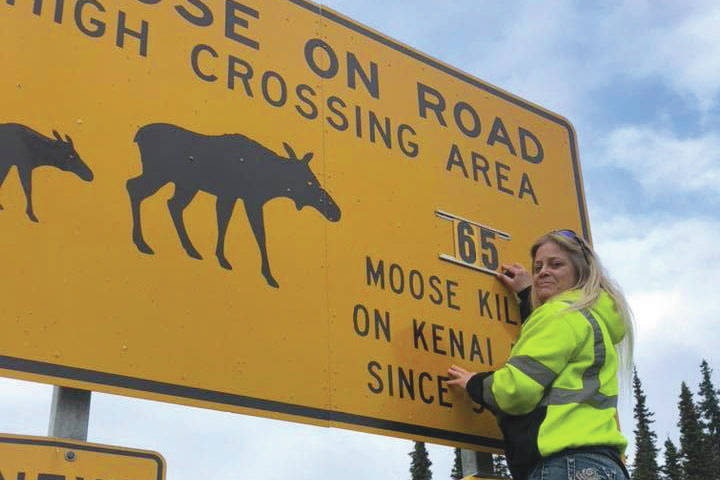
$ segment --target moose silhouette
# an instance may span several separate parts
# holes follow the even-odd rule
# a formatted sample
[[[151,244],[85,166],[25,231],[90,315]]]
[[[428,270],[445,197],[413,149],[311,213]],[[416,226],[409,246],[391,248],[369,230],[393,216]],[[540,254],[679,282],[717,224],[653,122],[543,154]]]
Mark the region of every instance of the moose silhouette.
[[[74,147],[72,139],[66,134],[64,141],[58,132],[53,130],[54,139],[48,138],[26,126],[14,123],[0,124],[0,187],[12,166],[17,166],[18,173],[26,198],[26,214],[32,222],[39,222],[33,211],[32,200],[32,170],[40,166],[51,166],[66,171],[72,172],[85,181],[92,181],[94,177],[93,173],[80,157]],[[4,209],[0,204],[0,210]]]
[[[224,254],[225,235],[236,201],[243,198],[246,213],[260,251],[262,263],[261,271],[269,286],[279,287],[270,270],[266,246],[263,205],[273,198],[284,197],[294,200],[297,210],[309,205],[324,215],[329,221],[338,222],[342,212],[329,194],[322,187],[309,167],[313,153],[308,153],[300,160],[288,143],[282,143],[289,157],[284,157],[242,134],[229,134],[213,136],[196,133],[171,124],[156,123],[141,127],[134,138],[140,150],[142,174],[127,181],[133,220],[133,241],[140,251],[147,254],[155,253],[143,238],[141,227],[140,203],[170,181],[176,185],[174,195],[166,202],[182,246],[191,258],[202,259],[190,240],[185,229],[183,212],[199,190],[217,196],[216,209],[218,229],[216,255],[221,266],[227,269],[232,269]]]

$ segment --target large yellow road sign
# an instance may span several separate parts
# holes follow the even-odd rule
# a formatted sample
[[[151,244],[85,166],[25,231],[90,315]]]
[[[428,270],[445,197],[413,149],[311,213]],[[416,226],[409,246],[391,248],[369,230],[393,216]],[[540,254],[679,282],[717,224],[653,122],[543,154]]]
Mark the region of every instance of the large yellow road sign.
[[[322,7],[300,0],[125,0],[15,1],[0,2],[0,60],[5,68],[0,80],[0,260],[2,267],[0,366],[3,375],[213,408],[483,448],[501,446],[495,420],[446,384],[447,367],[453,362],[480,372],[501,366],[520,327],[516,303],[491,275],[505,261],[526,261],[530,241],[552,228],[565,227],[589,236],[574,131],[565,119],[476,79]]]
[[[166,471],[164,459],[157,453],[153,452],[53,438],[0,434],[0,478],[11,479],[61,480],[66,479],[105,479],[164,480]]]

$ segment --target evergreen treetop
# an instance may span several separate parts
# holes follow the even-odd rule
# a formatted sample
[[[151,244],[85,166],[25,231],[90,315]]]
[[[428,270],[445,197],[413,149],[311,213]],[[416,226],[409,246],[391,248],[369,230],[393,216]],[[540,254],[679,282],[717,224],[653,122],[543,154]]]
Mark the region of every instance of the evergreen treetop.
[[[453,468],[451,474],[451,478],[455,480],[462,479],[464,475],[463,473],[461,452],[461,448],[454,448],[454,461]]]
[[[701,364],[702,381],[699,386],[699,393],[701,400],[698,405],[700,412],[705,420],[705,425],[709,436],[716,444],[720,443],[720,407],[717,392],[712,382],[711,377],[712,370],[710,369],[706,360],[703,360]]]
[[[660,476],[660,471],[657,461],[658,449],[656,445],[656,433],[650,429],[651,425],[654,421],[653,417],[654,413],[647,408],[646,401],[646,397],[643,391],[641,382],[637,374],[637,370],[633,369],[633,391],[635,400],[634,417],[636,421],[635,436],[635,441],[636,451],[634,468],[631,477],[634,480],[659,480]]]
[[[664,465],[661,469],[664,480],[683,480],[680,454],[672,441],[668,438],[665,442],[664,447],[665,447],[664,458]]]
[[[681,387],[680,401],[678,405],[679,409],[680,419],[678,423],[680,430],[680,455],[682,460],[683,480],[707,480],[711,478],[708,474],[710,469],[708,464],[714,460],[707,457],[704,438],[699,414],[694,403],[692,393],[683,381]]]
[[[432,473],[430,469],[432,462],[431,462],[424,442],[415,442],[413,451],[408,454],[411,456],[411,467],[410,465],[411,480],[432,480]]]
[[[708,463],[710,469],[707,473],[712,480],[720,479],[720,463],[716,460],[720,460],[720,408],[718,402],[718,396],[711,379],[712,370],[709,367],[707,361],[703,360],[701,364],[701,368],[702,380],[699,386],[699,392],[700,400],[698,404],[698,408],[701,418],[700,422],[703,429],[704,445],[706,458],[717,459]]]

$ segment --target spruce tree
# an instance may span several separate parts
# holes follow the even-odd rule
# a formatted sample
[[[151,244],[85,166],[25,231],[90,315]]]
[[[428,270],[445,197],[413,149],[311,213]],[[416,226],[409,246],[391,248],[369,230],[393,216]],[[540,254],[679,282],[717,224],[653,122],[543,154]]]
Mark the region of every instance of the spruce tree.
[[[461,448],[454,448],[454,461],[453,468],[451,474],[451,478],[455,480],[463,479],[463,473],[461,453]]]
[[[704,430],[705,450],[705,455],[711,458],[720,460],[720,409],[717,392],[712,382],[711,377],[712,371],[709,367],[707,361],[703,360],[701,364],[701,368],[702,380],[699,386],[699,395],[701,399],[698,404],[698,409],[702,419],[701,422]],[[716,460],[715,462],[708,462],[711,469],[708,473],[712,479],[720,479],[720,466]]]
[[[642,389],[642,385],[635,368],[633,371],[633,391],[635,400],[634,415],[636,422],[636,427],[634,431],[636,452],[634,467],[631,477],[634,480],[659,480],[659,469],[657,461],[657,457],[658,449],[656,445],[656,433],[650,429],[651,425],[654,421],[653,417],[654,413],[647,408],[646,401],[646,397]]]
[[[720,445],[720,406],[717,393],[711,379],[712,369],[710,369],[706,360],[703,360],[701,364],[702,381],[699,387],[699,393],[701,400],[698,405],[700,412],[705,420],[705,424],[708,435],[717,445]]]
[[[432,474],[430,467],[432,463],[429,459],[429,456],[424,442],[415,442],[413,451],[409,453],[412,459],[410,468],[411,480],[432,480]]]
[[[664,465],[661,469],[662,471],[664,480],[683,480],[680,454],[677,450],[673,442],[668,438],[665,442]]]
[[[679,407],[680,419],[678,423],[680,430],[680,453],[684,480],[707,480],[711,478],[708,474],[710,469],[706,463],[714,460],[706,457],[706,449],[699,414],[694,403],[692,394],[686,384],[682,381],[680,399],[678,406]]]

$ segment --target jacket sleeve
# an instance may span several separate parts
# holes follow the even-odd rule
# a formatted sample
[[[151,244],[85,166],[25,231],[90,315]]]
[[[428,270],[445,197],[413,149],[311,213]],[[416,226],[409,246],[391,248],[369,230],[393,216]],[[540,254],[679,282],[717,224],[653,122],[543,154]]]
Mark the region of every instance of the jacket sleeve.
[[[568,316],[575,313],[562,311],[568,306],[549,303],[539,308],[533,313],[524,326],[518,341],[505,365],[491,374],[480,374],[471,378],[466,387],[472,399],[482,404],[496,414],[523,415],[535,409],[543,398],[543,394],[569,362],[579,344],[578,335],[568,321]]]
[[[524,323],[529,317],[532,312],[531,293],[531,287],[527,287],[518,293],[520,317],[521,319],[521,323]]]

